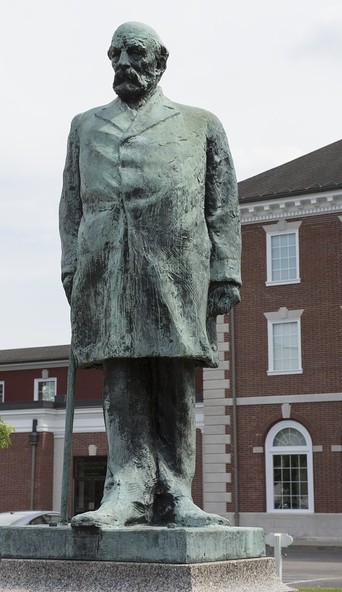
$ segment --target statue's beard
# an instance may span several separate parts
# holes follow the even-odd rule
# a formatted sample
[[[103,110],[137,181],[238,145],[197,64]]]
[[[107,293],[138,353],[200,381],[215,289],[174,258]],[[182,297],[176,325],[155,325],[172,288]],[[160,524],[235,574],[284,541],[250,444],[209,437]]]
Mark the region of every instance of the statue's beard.
[[[134,69],[130,68],[131,69],[120,69],[115,72],[113,87],[117,95],[123,100],[141,98],[149,94],[156,87],[157,83],[156,76],[150,73],[139,74]]]

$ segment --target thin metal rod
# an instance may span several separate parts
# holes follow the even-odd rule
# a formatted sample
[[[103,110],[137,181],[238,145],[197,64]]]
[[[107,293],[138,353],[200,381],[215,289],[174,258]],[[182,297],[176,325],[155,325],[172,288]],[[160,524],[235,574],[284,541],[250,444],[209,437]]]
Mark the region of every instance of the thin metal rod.
[[[31,482],[30,503],[30,510],[34,510],[35,500],[35,485],[36,463],[36,445],[32,443],[31,448],[32,448],[31,455]]]
[[[233,405],[232,408],[233,448],[233,468],[234,490],[234,525],[239,526],[240,517],[239,508],[239,478],[238,455],[238,445],[237,422],[237,399],[236,376],[236,340],[235,317],[235,312],[233,307],[230,312],[230,324],[231,346],[231,381]]]
[[[72,437],[73,431],[74,409],[76,376],[76,366],[72,348],[70,348],[67,389],[66,411],[65,424],[64,450],[63,465],[62,483],[61,498],[61,524],[68,524],[68,497],[71,467],[72,447]]]

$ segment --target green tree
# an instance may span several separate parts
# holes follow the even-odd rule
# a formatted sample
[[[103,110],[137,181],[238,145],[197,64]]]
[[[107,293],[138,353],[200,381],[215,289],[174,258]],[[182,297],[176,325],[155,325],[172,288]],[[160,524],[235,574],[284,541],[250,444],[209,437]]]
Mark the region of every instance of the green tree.
[[[14,427],[5,423],[3,419],[0,416],[0,449],[5,448],[6,448],[11,444],[11,440],[10,438],[11,434],[15,431]]]

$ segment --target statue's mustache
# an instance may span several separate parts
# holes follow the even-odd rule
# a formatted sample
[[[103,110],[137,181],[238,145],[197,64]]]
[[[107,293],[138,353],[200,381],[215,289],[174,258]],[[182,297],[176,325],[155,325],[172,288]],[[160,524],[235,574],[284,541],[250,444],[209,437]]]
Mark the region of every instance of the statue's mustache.
[[[120,84],[127,81],[135,83],[139,83],[140,82],[140,78],[138,74],[132,69],[120,69],[116,71],[114,79],[114,84]]]

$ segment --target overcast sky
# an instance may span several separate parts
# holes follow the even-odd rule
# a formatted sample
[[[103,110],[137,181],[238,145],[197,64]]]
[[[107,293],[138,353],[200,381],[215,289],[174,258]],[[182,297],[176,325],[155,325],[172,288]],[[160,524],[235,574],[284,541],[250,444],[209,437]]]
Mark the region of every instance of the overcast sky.
[[[239,181],[341,139],[342,80],[342,1],[336,0],[172,0],[168,3],[155,0],[2,0],[0,10],[1,79],[0,242],[0,349],[62,344],[70,341],[69,311],[60,283],[60,251],[57,216],[68,129],[74,114],[112,100],[112,70],[106,54],[112,34],[118,25],[129,20],[142,21],[155,28],[170,51],[169,65],[161,83],[164,92],[171,100],[209,109],[220,118],[227,132]]]

